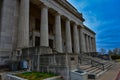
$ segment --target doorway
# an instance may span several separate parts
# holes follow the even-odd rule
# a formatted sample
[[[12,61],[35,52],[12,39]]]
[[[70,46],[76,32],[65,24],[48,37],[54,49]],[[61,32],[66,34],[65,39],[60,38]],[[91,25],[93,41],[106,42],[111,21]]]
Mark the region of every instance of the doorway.
[[[54,49],[53,48],[53,40],[51,39],[49,39],[49,44],[50,48]]]
[[[35,37],[35,47],[40,46],[40,37]]]

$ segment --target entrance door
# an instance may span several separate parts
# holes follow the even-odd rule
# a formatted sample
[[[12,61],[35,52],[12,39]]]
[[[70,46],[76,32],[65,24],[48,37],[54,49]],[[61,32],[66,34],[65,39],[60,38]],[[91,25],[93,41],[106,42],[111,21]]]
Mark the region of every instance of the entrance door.
[[[40,37],[35,37],[35,46],[40,46]]]
[[[49,44],[50,48],[53,48],[53,40],[51,39],[49,39]]]

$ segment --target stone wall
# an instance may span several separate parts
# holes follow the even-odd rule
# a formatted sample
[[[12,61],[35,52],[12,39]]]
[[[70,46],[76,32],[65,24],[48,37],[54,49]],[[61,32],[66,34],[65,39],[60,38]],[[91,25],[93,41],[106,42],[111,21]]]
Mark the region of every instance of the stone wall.
[[[9,74],[5,74],[3,75],[2,76],[2,80],[28,80],[23,78],[22,78]]]
[[[26,79],[12,75],[13,74],[5,74],[2,76],[2,80],[29,80],[27,79]],[[61,76],[57,76],[53,77],[44,79],[42,80],[57,80],[61,78]]]
[[[29,60],[29,66],[31,71],[32,71],[49,72],[47,73],[51,72],[49,73],[59,74],[59,75],[64,77],[66,79],[64,80],[69,80],[69,75],[70,71],[78,68],[78,56],[77,54],[73,54],[59,53],[52,53],[50,49],[42,48],[38,47],[36,48],[32,48],[26,49],[28,48],[22,50],[23,54],[21,56],[21,60]],[[45,53],[42,53],[43,52]]]

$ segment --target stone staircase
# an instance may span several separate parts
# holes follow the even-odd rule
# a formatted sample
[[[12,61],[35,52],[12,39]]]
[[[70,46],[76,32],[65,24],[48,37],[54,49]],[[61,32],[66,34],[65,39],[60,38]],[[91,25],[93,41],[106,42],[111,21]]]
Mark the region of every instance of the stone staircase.
[[[80,67],[78,67],[82,70],[86,71],[88,74],[88,79],[95,79],[105,72],[106,71],[110,69],[112,67],[113,63],[113,62],[106,60],[101,59],[96,57],[89,56],[85,54],[83,54],[79,56]]]

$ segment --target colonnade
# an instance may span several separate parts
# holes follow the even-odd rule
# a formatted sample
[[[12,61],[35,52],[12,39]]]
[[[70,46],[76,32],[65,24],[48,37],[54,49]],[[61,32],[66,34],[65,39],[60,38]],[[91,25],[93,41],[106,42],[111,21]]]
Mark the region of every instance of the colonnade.
[[[29,0],[21,0],[21,5],[20,10],[21,16],[20,14],[20,19],[19,24],[20,22],[19,29],[19,33],[18,38],[19,36],[18,43],[18,47],[26,47],[30,46],[28,45],[29,43],[29,39],[28,41],[29,37],[28,38],[29,34],[29,23],[28,25],[29,21],[29,2],[30,4]],[[40,33],[40,46],[44,46],[48,47],[49,46],[48,35],[49,35],[48,32],[48,7],[44,5],[44,6],[41,7],[41,18]],[[63,52],[62,43],[61,25],[61,15],[58,11],[55,15],[55,47],[58,52]],[[72,53],[72,48],[71,35],[70,20],[68,19],[66,19],[66,52],[71,53]],[[73,30],[75,31],[73,32],[74,38],[74,49],[75,53],[79,53],[79,44],[78,35],[77,24],[74,24]]]
[[[89,52],[96,52],[96,48],[95,44],[96,46],[95,38],[90,36],[91,35],[84,34],[85,42],[85,46],[86,50],[84,51]]]
[[[19,29],[19,33],[18,38],[19,36],[18,43],[18,47],[29,47],[29,18],[30,0],[21,0],[20,14]],[[73,27],[73,43],[72,45],[71,33],[71,29],[70,20],[67,18],[65,22],[65,28],[66,32],[65,30],[66,42],[66,52],[68,53],[72,53],[72,47],[73,45],[74,53],[80,53],[80,41],[79,39],[81,38],[78,31],[78,26],[75,21]],[[41,8],[41,13],[40,17],[41,15],[40,34],[40,46],[44,46],[48,47],[49,45],[49,35],[48,30],[49,32],[48,23],[48,9],[50,8],[45,5],[44,4]],[[62,53],[63,51],[62,40],[61,25],[61,17],[62,13],[61,15],[60,13],[56,11],[55,18],[55,48],[57,51]],[[88,36],[85,37],[86,45],[86,51],[94,51],[95,46],[92,45],[96,42],[93,41],[95,40]]]

